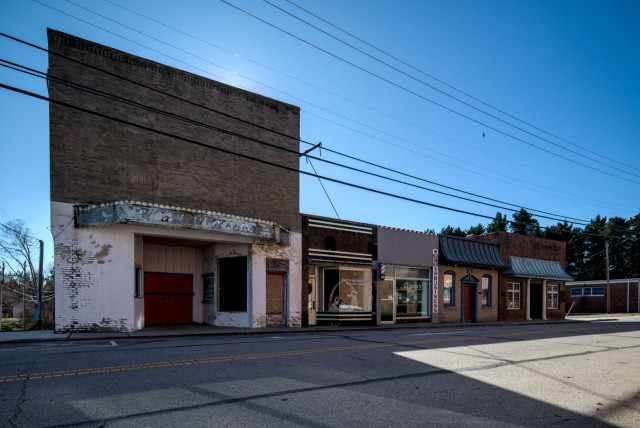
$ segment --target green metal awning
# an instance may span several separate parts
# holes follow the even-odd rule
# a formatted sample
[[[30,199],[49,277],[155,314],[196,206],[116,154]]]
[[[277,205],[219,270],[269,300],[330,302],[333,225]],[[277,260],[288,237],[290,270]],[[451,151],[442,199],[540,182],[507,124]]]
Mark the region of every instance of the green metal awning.
[[[540,279],[567,281],[573,280],[573,278],[566,273],[559,262],[535,259],[516,257],[511,256],[509,259],[509,269],[502,274],[507,277],[516,277]]]

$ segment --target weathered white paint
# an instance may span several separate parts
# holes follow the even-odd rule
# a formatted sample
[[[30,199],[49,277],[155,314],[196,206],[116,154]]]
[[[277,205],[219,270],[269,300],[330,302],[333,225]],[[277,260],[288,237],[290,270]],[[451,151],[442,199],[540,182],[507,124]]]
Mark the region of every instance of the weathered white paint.
[[[141,285],[141,296],[134,298],[134,330],[138,330],[144,328],[144,260],[143,251],[144,237],[140,235],[135,235],[134,240],[134,263],[142,267],[143,271],[141,277],[142,284]]]
[[[266,258],[276,258],[290,260],[287,276],[288,308],[288,325],[295,328],[301,326],[301,279],[302,237],[300,233],[291,233],[290,246],[254,242],[253,238],[186,229],[181,230],[150,226],[118,224],[83,228],[73,228],[73,204],[51,202],[51,219],[55,250],[56,298],[56,331],[118,330],[122,332],[144,328],[144,298],[134,298],[135,264],[142,266],[143,272],[192,273],[194,280],[193,321],[222,326],[249,327],[266,327]],[[219,257],[248,256],[247,281],[247,312],[222,313],[216,311],[216,304],[203,304],[202,273],[214,273],[217,282],[217,261]],[[144,236],[175,238],[202,241],[204,245],[200,248],[171,245],[144,244]]]
[[[134,234],[125,226],[114,226],[77,229],[73,227],[73,206],[70,204],[51,202],[51,230],[54,237],[55,267],[55,275],[56,331],[91,331],[104,330],[127,331],[134,329]]]

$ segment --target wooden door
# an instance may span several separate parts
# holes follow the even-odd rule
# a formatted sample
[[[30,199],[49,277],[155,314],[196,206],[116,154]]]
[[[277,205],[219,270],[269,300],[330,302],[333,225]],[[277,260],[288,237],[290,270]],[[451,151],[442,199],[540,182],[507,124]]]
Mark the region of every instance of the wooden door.
[[[192,275],[182,274],[156,273],[145,273],[145,292],[144,296],[145,302],[145,325],[172,324],[183,324],[192,322],[192,300],[193,296],[192,287]]]
[[[464,284],[464,321],[473,321],[473,305],[474,301],[473,284]]]

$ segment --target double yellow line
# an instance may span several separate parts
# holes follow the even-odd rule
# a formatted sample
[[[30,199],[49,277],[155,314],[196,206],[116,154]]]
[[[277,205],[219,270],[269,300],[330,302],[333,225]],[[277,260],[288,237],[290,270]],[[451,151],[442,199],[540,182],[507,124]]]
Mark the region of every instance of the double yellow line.
[[[558,333],[577,332],[612,329],[617,327],[611,326],[605,327],[595,327],[555,330],[544,330],[508,333],[493,335],[463,336],[415,341],[395,342],[386,342],[373,344],[301,350],[232,356],[147,363],[72,370],[55,371],[4,376],[0,376],[0,383],[28,380],[47,379],[81,375],[122,372],[136,370],[194,365],[267,358],[272,358],[344,351],[374,349],[379,348],[429,344],[482,339],[489,339]]]

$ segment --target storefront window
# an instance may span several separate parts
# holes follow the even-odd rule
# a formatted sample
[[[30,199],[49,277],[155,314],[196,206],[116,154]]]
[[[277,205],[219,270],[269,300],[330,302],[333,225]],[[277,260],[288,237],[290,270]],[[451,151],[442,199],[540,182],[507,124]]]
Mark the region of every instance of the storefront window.
[[[489,275],[485,275],[482,277],[481,290],[481,298],[483,307],[491,307],[491,278]]]
[[[520,283],[511,283],[511,282],[507,284],[507,309],[520,309]]]
[[[335,312],[372,312],[372,301],[371,270],[340,268],[326,268],[324,272],[323,299],[324,311]]]
[[[453,288],[454,280],[454,273],[450,271],[444,273],[443,280],[443,287],[444,291],[443,302],[444,305],[450,306],[454,305],[454,286]]]
[[[547,309],[558,309],[558,285],[556,284],[548,284],[547,287]]]
[[[396,279],[396,294],[397,298],[396,305],[396,317],[425,317],[429,316],[429,299],[430,295],[429,288],[429,281],[401,279]]]

